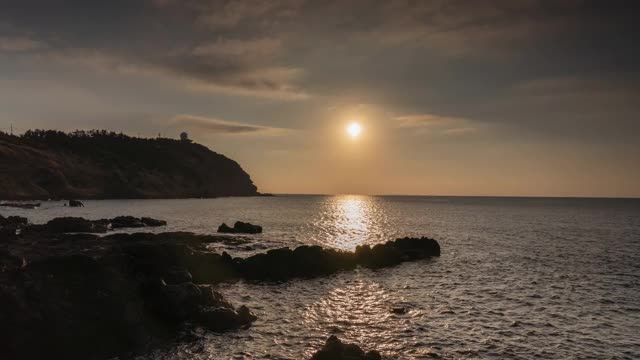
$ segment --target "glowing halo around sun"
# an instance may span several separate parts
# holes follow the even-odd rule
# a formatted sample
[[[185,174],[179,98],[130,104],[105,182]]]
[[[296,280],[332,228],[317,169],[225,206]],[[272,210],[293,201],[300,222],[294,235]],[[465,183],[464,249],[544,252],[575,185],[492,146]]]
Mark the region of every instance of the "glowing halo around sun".
[[[362,132],[362,127],[359,123],[355,122],[351,122],[346,128],[346,132],[351,138],[355,138],[359,137]]]

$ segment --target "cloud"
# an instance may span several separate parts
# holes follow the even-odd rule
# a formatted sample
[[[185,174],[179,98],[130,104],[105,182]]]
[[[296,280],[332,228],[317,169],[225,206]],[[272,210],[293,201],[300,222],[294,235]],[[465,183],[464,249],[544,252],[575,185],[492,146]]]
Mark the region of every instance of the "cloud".
[[[204,133],[210,135],[249,135],[272,136],[278,136],[285,135],[293,130],[289,129],[264,126],[230,121],[187,114],[182,114],[176,116],[167,122],[169,126],[196,130],[200,133]]]
[[[47,47],[44,43],[37,41],[27,37],[0,37],[0,52],[26,52],[41,49]]]
[[[216,57],[228,57],[232,56],[239,57],[243,59],[251,58],[251,59],[268,57],[272,56],[280,51],[282,47],[282,41],[277,38],[273,38],[263,37],[265,38],[245,39],[235,39],[221,38],[213,42],[199,45],[195,47],[192,53],[197,56]]]
[[[476,127],[471,125],[471,120],[463,118],[443,116],[432,114],[414,114],[410,115],[397,116],[393,120],[395,121],[398,128],[407,129],[412,129],[415,134],[436,133],[443,135],[458,135],[471,133],[477,131]]]
[[[33,58],[47,63],[54,62],[73,67],[83,67],[98,71],[114,72],[119,74],[149,77],[171,82],[189,91],[220,93],[234,95],[289,101],[307,100],[311,95],[294,83],[304,73],[300,68],[246,64],[241,60],[217,58],[213,60],[187,54],[172,54],[153,58],[129,56],[121,54],[105,52],[97,50],[77,49],[66,49],[61,51],[51,51],[39,54]]]

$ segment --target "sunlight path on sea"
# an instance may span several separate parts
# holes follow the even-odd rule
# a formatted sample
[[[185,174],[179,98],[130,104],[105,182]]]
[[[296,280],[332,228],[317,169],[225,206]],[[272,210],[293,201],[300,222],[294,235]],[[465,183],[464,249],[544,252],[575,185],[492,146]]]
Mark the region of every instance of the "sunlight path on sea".
[[[327,197],[323,202],[321,208],[313,222],[313,226],[321,230],[323,237],[320,241],[337,248],[345,250],[353,250],[357,246],[364,243],[370,243],[371,238],[383,237],[387,222],[385,213],[378,202],[376,198],[367,196],[350,195]]]

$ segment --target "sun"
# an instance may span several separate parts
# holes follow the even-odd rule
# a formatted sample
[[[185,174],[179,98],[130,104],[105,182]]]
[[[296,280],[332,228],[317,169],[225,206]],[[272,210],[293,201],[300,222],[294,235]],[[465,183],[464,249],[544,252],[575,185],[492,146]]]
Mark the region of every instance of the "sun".
[[[362,131],[362,127],[359,123],[355,122],[351,122],[347,127],[346,130],[349,136],[353,138],[355,138],[359,137]]]

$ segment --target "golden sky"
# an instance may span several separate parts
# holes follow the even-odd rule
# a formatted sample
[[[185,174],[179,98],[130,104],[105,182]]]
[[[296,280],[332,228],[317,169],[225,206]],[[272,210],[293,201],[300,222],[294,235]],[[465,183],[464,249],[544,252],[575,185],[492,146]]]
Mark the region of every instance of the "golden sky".
[[[122,131],[131,135],[176,137],[186,130],[192,139],[238,161],[251,175],[260,191],[279,193],[318,193],[640,197],[640,48],[635,3],[590,1],[420,1],[196,0],[66,1],[6,0],[0,13],[0,130],[8,130],[12,124],[17,132],[38,128],[67,130],[98,129]],[[359,138],[351,139],[344,128],[356,120],[363,128]]]

